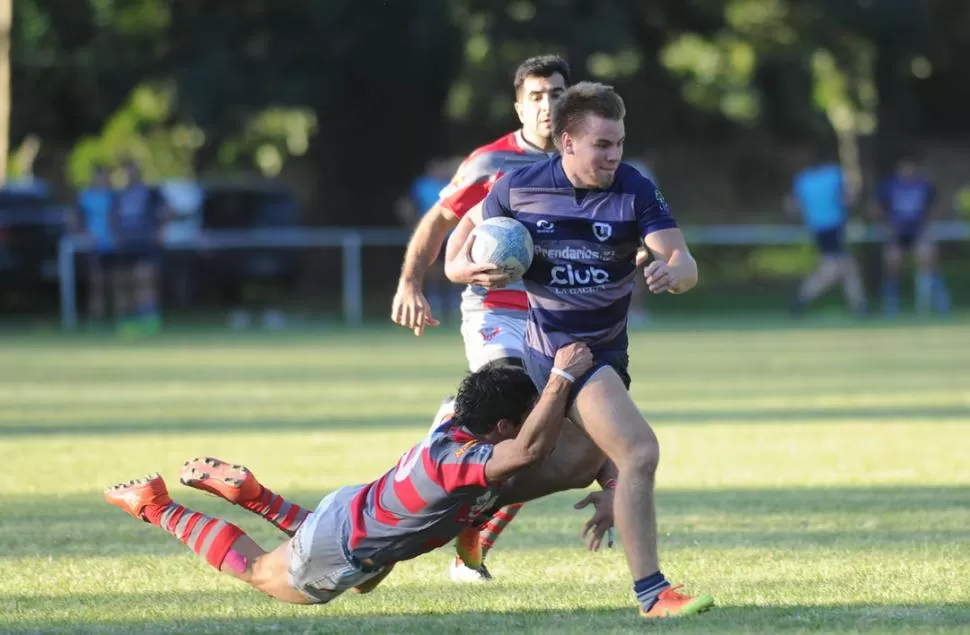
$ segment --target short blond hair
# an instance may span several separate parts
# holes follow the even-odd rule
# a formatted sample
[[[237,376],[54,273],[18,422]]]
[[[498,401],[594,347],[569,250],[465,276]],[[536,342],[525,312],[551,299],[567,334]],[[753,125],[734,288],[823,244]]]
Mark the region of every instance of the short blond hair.
[[[561,150],[561,141],[563,133],[568,133],[572,136],[576,135],[588,115],[596,115],[606,119],[619,121],[625,117],[625,105],[622,98],[614,91],[613,87],[601,83],[582,81],[565,90],[553,106],[551,119],[554,144]]]

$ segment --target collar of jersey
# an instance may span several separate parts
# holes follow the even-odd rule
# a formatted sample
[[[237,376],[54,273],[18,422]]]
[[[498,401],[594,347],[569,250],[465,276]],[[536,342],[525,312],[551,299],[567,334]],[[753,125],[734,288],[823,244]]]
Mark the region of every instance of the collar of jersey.
[[[464,443],[474,440],[479,440],[476,436],[463,427],[452,427],[452,418],[448,418],[439,425],[435,432],[437,433],[444,432],[450,428],[453,429],[453,438],[455,442]]]

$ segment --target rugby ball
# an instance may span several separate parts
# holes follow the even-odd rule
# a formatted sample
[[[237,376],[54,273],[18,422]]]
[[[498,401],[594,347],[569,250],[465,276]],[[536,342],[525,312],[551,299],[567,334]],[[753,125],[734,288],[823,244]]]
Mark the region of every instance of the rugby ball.
[[[513,283],[520,280],[531,265],[534,253],[534,246],[532,238],[526,227],[514,219],[506,217],[494,217],[484,221],[473,230],[474,241],[471,248],[471,260],[476,263],[489,263],[497,265],[508,273]]]

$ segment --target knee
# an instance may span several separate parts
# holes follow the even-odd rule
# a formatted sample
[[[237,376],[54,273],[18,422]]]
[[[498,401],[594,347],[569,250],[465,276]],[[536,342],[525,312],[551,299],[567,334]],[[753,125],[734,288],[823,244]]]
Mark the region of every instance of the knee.
[[[620,471],[630,471],[651,476],[655,474],[659,464],[660,454],[659,442],[651,430],[649,434],[643,435],[627,445],[623,456],[615,460]]]

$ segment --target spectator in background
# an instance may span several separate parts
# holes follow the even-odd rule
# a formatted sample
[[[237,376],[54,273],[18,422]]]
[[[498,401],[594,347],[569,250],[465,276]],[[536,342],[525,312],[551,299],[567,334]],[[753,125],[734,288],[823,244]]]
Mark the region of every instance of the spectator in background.
[[[916,286],[916,311],[924,315],[932,308],[941,313],[947,312],[950,307],[950,299],[943,278],[938,269],[936,244],[925,230],[936,198],[936,189],[934,183],[921,173],[917,161],[911,157],[904,157],[899,160],[892,175],[879,184],[876,194],[876,212],[887,223],[888,237],[884,247],[884,270],[882,296],[884,314],[888,317],[895,317],[899,311],[899,289],[904,257],[909,254],[914,255],[917,267]]]
[[[198,261],[198,253],[188,248],[198,240],[201,230],[201,207],[203,199],[202,190],[197,182],[189,180],[174,179],[165,182],[158,187],[169,216],[163,227],[161,240],[165,247],[164,273],[175,307],[181,310],[187,309],[191,302],[194,289],[192,268]]]
[[[160,330],[161,324],[159,294],[159,264],[161,232],[166,212],[159,190],[146,184],[143,180],[140,168],[136,163],[129,161],[124,164],[127,181],[125,186],[118,194],[114,224],[118,250],[115,269],[116,283],[119,291],[120,333],[126,337],[155,333]]]
[[[430,161],[425,172],[414,180],[408,193],[398,203],[398,218],[408,227],[413,229],[422,216],[428,212],[438,201],[442,190],[448,185],[460,159],[439,159]],[[454,315],[458,315],[459,311],[460,296],[458,291],[450,281],[445,277],[443,264],[444,250],[442,250],[434,266],[429,269],[426,279],[428,294],[428,301],[431,305],[433,314],[444,315],[446,308]]]
[[[117,200],[116,193],[112,186],[108,167],[104,165],[95,165],[91,184],[79,192],[76,198],[73,221],[73,228],[90,242],[91,250],[86,257],[89,289],[88,304],[89,319],[93,321],[105,320],[106,314],[106,284],[107,274],[111,272],[115,245],[112,227],[112,218]],[[114,288],[112,293],[115,315],[119,318],[119,293]]]
[[[792,215],[799,215],[806,226],[813,234],[820,257],[819,265],[813,273],[803,281],[791,305],[791,311],[794,316],[803,314],[810,302],[819,296],[835,283],[841,281],[846,299],[854,313],[862,317],[867,311],[866,300],[859,270],[854,258],[844,245],[844,232],[847,220],[847,209],[855,195],[847,190],[843,171],[834,154],[814,151],[806,167],[796,174],[791,194],[786,201],[786,211]]]

